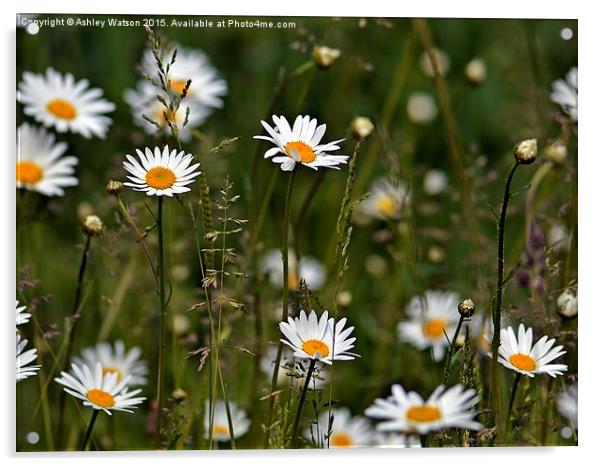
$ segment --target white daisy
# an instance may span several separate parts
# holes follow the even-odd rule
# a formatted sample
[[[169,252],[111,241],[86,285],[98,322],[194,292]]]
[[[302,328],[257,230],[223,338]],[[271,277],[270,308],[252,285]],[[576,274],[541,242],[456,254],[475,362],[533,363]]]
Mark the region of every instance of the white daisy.
[[[355,327],[344,328],[347,318],[342,318],[335,324],[334,318],[328,318],[328,312],[324,310],[318,322],[317,314],[312,310],[309,316],[302,310],[297,318],[288,317],[288,322],[279,323],[280,329],[286,338],[281,341],[292,348],[295,357],[306,359],[315,359],[323,363],[330,364],[335,360],[354,360],[359,355],[349,352],[354,346],[355,337],[348,338]]]
[[[213,424],[211,427],[211,411],[208,399],[205,403],[204,429],[205,431],[204,435],[206,439],[210,439],[210,432],[213,431],[213,440],[220,441],[230,441],[230,433],[228,419],[225,402],[222,400],[217,400],[214,405]],[[246,412],[238,407],[236,403],[229,402],[229,407],[232,420],[232,429],[235,438],[239,438],[248,431],[251,423],[247,416]]]
[[[87,138],[94,136],[104,138],[112,120],[103,114],[115,110],[114,104],[102,98],[103,92],[97,88],[90,88],[88,80],[84,79],[76,82],[74,76],[69,73],[62,75],[51,68],[47,68],[45,75],[28,72],[23,72],[23,79],[19,87],[18,100],[24,104],[24,113],[47,127],[53,127],[60,133],[69,131],[80,134]]]
[[[327,410],[321,413],[316,423],[312,423],[309,428],[305,429],[304,434],[305,438],[314,442],[318,447],[345,448],[368,447],[373,444],[374,434],[370,422],[365,418],[361,416],[356,416],[352,417],[350,411],[346,408],[333,409],[331,413]],[[331,428],[330,438],[329,438],[330,414],[334,417]]]
[[[408,188],[402,181],[396,180],[392,182],[384,176],[374,181],[370,189],[370,195],[358,205],[358,210],[359,214],[369,217],[383,220],[394,219],[399,219],[404,208],[407,207],[410,201],[410,196]]]
[[[310,256],[303,256],[298,263],[295,253],[289,249],[289,289],[296,290],[299,286],[301,280],[303,279],[311,290],[318,290],[322,288],[326,280],[326,270],[323,264],[318,260]],[[265,274],[267,274],[271,284],[277,288],[282,288],[283,284],[283,272],[282,255],[280,249],[270,249],[262,258],[260,262],[260,270]]]
[[[434,55],[435,61],[437,64],[438,71],[444,76],[446,75],[450,67],[450,61],[447,53],[442,50],[437,48],[432,49]],[[434,77],[434,70],[431,59],[430,55],[425,51],[420,58],[420,66],[425,75],[431,78]]]
[[[375,436],[376,446],[379,448],[421,448],[420,440],[418,436],[413,435],[409,435],[393,432],[376,432]]]
[[[578,386],[575,384],[557,395],[556,400],[556,408],[561,415],[568,420],[573,430],[578,430]]]
[[[411,343],[420,350],[432,348],[433,356],[436,361],[442,360],[448,347],[448,338],[451,339],[460,317],[457,310],[459,299],[458,293],[427,290],[423,296],[414,296],[405,310],[409,320],[398,324],[398,335],[401,341]]]
[[[295,358],[291,349],[287,347],[284,347],[281,354],[280,367],[278,374],[278,384],[282,386],[291,383],[298,388],[302,388],[304,384],[308,369],[309,364],[308,360]],[[277,347],[270,345],[260,362],[260,366],[263,372],[271,379],[277,354]],[[329,379],[329,374],[318,363],[312,374],[312,379],[308,387],[309,390],[318,390],[322,389]]]
[[[177,47],[176,62],[170,65],[168,76],[170,87],[176,94],[181,94],[188,80],[192,81],[188,89],[186,100],[198,104],[197,108],[207,114],[213,109],[223,107],[223,102],[221,98],[227,94],[228,90],[226,81],[219,78],[218,72],[211,64],[207,56],[199,49],[183,47],[178,44],[174,44],[166,50],[161,59],[165,64],[170,61],[174,51]],[[143,73],[153,78],[157,77],[157,65],[152,50],[148,49],[144,53],[141,65]]]
[[[552,91],[550,95],[550,99],[557,104],[561,106],[564,112],[569,115],[572,120],[576,122],[578,119],[578,74],[577,67],[573,67],[567,74],[565,80],[560,79],[556,80],[552,83]]]
[[[26,312],[26,306],[19,306],[19,302],[20,301],[16,300],[16,325],[18,326],[25,323],[29,322],[31,315],[30,313]]]
[[[192,103],[187,97],[181,102],[180,106],[176,112],[171,112],[167,111],[164,105],[157,99],[157,95],[161,95],[165,101],[168,101],[164,91],[157,88],[147,81],[140,81],[135,90],[129,89],[124,92],[124,100],[130,105],[135,123],[139,126],[143,127],[148,134],[155,134],[158,130],[157,126],[151,123],[143,117],[143,115],[157,123],[165,133],[170,134],[170,130],[167,119],[180,130],[179,135],[182,141],[186,142],[191,139],[191,133],[189,129],[199,127],[210,113],[208,108]],[[187,107],[190,107],[187,125],[183,126],[186,116]]]
[[[144,191],[149,195],[174,197],[173,195],[190,191],[188,185],[194,182],[194,178],[201,173],[195,170],[199,167],[199,163],[190,165],[193,159],[193,154],[187,154],[183,151],[170,150],[167,144],[162,150],[155,146],[154,151],[147,147],[144,153],[140,150],[136,149],[140,162],[130,155],[126,155],[127,160],[123,164],[125,169],[130,173],[127,177],[130,181],[123,184],[132,187],[136,191]]]
[[[54,135],[41,128],[24,123],[18,129],[16,176],[16,184],[18,188],[34,191],[47,196],[62,196],[64,192],[63,188],[78,185],[78,179],[73,176],[78,161],[76,157],[63,155],[67,149],[67,144],[62,142],[56,144]]]
[[[280,168],[284,171],[292,171],[298,162],[315,170],[321,167],[326,167],[339,169],[338,165],[347,163],[349,157],[345,155],[332,155],[328,153],[340,149],[339,145],[344,139],[337,140],[324,144],[320,144],[326,130],[326,124],[318,126],[316,119],[301,115],[297,116],[292,128],[284,116],[273,115],[274,127],[272,127],[264,121],[260,122],[270,136],[257,135],[253,138],[266,140],[276,145],[265,152],[264,158],[271,158],[274,163],[280,164]]]
[[[101,364],[103,375],[110,373],[117,373],[119,382],[125,377],[130,376],[129,385],[133,386],[138,385],[145,385],[147,382],[146,375],[148,371],[146,361],[140,360],[141,350],[138,346],[126,352],[125,346],[122,341],[116,341],[113,346],[109,343],[99,343],[95,346],[86,348],[82,350],[82,358],[74,357],[74,363],[79,366],[87,365],[89,367],[95,367],[97,363]]]
[[[93,367],[93,373],[87,365],[79,366],[75,364],[71,365],[73,374],[61,371],[61,377],[55,378],[56,382],[64,386],[64,391],[83,401],[84,406],[103,411],[110,415],[112,410],[129,412],[133,412],[128,408],[133,408],[142,403],[147,398],[143,397],[135,397],[141,392],[141,388],[130,391],[128,386],[131,380],[131,376],[127,376],[118,382],[119,375],[115,372],[103,372],[102,366],[99,362]]]
[[[429,195],[433,196],[437,195],[441,193],[447,189],[448,183],[448,178],[445,172],[441,170],[437,169],[430,169],[425,173],[423,181],[423,188],[425,192]]]
[[[536,374],[546,373],[554,378],[567,370],[567,366],[563,364],[549,364],[549,363],[567,352],[563,350],[563,345],[552,348],[556,339],[550,339],[546,336],[541,337],[533,346],[533,332],[530,327],[527,331],[521,322],[518,331],[518,340],[511,326],[501,329],[501,338],[499,350],[498,362],[510,369],[518,373],[532,377]]]
[[[35,348],[24,351],[25,347],[27,346],[28,340],[22,338],[18,333],[16,336],[16,381],[18,382],[36,374],[41,366],[39,365],[28,365],[37,358],[37,351]]]
[[[478,398],[474,389],[467,390],[460,384],[446,390],[443,385],[438,386],[426,401],[415,392],[406,392],[401,385],[392,385],[392,395],[385,399],[376,399],[372,405],[366,411],[367,416],[384,420],[376,426],[377,431],[387,431],[424,434],[433,431],[449,428],[458,428],[476,430],[481,429],[481,424],[473,420],[476,413],[474,409],[478,402]]]

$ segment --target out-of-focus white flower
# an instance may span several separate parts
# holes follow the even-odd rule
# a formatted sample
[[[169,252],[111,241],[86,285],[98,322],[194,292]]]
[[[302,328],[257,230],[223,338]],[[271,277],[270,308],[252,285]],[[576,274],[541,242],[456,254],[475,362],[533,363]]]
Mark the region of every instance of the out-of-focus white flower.
[[[427,124],[431,122],[436,118],[438,111],[436,103],[434,99],[430,94],[423,92],[415,92],[409,96],[407,103],[407,115],[411,122],[418,124]]]
[[[374,125],[370,119],[366,117],[361,116],[357,116],[351,121],[350,128],[351,131],[354,136],[359,139],[363,139],[367,137],[372,133],[374,129]]]
[[[450,68],[450,61],[448,55],[443,51],[437,48],[433,48],[435,59],[436,64],[437,62],[437,67],[441,75],[445,76]],[[427,76],[432,78],[434,75],[434,71],[432,62],[429,54],[425,51],[420,58],[420,66],[422,70]]]
[[[471,83],[476,84],[481,84],[487,77],[487,69],[484,61],[478,58],[474,58],[466,65],[465,70],[465,74],[467,78]]]
[[[576,384],[557,395],[556,400],[556,406],[559,413],[569,421],[572,429],[576,431],[578,428],[578,385]]]
[[[565,225],[559,222],[554,222],[548,231],[547,239],[548,247],[553,250],[558,251],[567,250],[569,243],[569,234]]]
[[[365,418],[361,416],[352,416],[350,412],[347,408],[337,408],[330,412],[327,410],[321,413],[318,419],[317,424],[313,424],[304,431],[305,438],[316,443],[318,447],[328,448],[347,448],[368,447],[373,444],[374,433],[369,421]],[[332,425],[330,425],[330,413],[333,417]],[[330,428],[330,437],[329,434],[329,426]]]
[[[358,205],[358,213],[364,216],[383,220],[394,219],[399,219],[403,210],[410,202],[410,195],[407,186],[400,180],[391,181],[385,177],[381,177],[374,181],[370,189],[370,195]]]
[[[578,72],[577,67],[573,67],[567,74],[565,80],[560,79],[556,80],[552,83],[552,93],[549,95],[552,101],[562,107],[563,110],[575,123],[578,119]]]
[[[448,178],[445,172],[441,170],[437,169],[430,169],[425,173],[423,181],[423,188],[426,193],[433,196],[437,195],[441,193],[447,188],[448,184]]]
[[[576,293],[573,289],[567,288],[561,293],[557,299],[557,305],[558,313],[563,317],[568,319],[576,317],[578,313],[578,298]]]
[[[318,260],[310,256],[304,256],[297,264],[297,258],[293,251],[289,250],[289,289],[296,290],[299,286],[301,280],[305,281],[308,287],[312,290],[318,290],[322,288],[326,280],[326,270],[323,264]],[[283,282],[283,268],[281,251],[277,249],[271,249],[262,258],[260,262],[260,268],[263,273],[268,275],[271,284],[277,288],[282,288]]]
[[[211,423],[212,414],[210,408],[209,399],[205,404],[205,413],[204,422],[205,432],[204,437],[209,440],[211,431],[213,434],[213,440],[218,441],[230,441],[230,432],[226,407],[224,400],[217,400],[213,408],[213,423]],[[229,402],[229,406],[232,423],[232,430],[235,438],[240,437],[248,432],[251,423],[247,416],[246,412],[238,407],[237,403]]]

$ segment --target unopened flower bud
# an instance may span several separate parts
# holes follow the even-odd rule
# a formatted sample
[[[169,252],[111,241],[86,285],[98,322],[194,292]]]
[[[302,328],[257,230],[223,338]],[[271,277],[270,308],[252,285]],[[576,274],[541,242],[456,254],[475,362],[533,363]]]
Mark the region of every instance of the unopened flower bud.
[[[176,403],[180,403],[186,400],[188,396],[187,392],[180,388],[177,388],[179,389],[175,389],[172,393],[171,396],[174,400]]]
[[[101,220],[98,216],[94,215],[88,215],[85,219],[82,226],[83,231],[87,234],[91,236],[96,236],[100,235],[103,231],[104,226]]]
[[[561,293],[557,300],[557,311],[560,316],[566,319],[571,319],[577,316],[578,312],[578,301],[576,292],[572,289],[567,289]]]
[[[458,311],[460,315],[464,318],[469,318],[473,316],[475,311],[475,306],[472,300],[470,299],[464,299],[463,301],[458,304]]]
[[[535,161],[537,154],[537,139],[527,139],[517,144],[514,148],[514,156],[518,163],[527,165],[532,163]]]
[[[475,58],[468,63],[465,68],[465,73],[466,77],[470,83],[477,85],[482,83],[486,79],[487,75],[487,70],[484,62],[480,59]]]
[[[313,59],[318,66],[323,69],[326,69],[332,66],[332,65],[340,55],[340,50],[327,47],[328,46],[316,46],[313,50]]]
[[[122,192],[123,188],[123,183],[119,181],[114,180],[110,180],[106,185],[106,189],[109,194],[116,195]]]
[[[354,137],[358,139],[364,139],[368,137],[374,130],[374,126],[370,119],[366,117],[360,116],[356,116],[351,122],[350,126],[350,130]]]
[[[566,145],[560,142],[555,142],[545,147],[543,153],[544,157],[549,160],[559,164],[565,163],[567,158],[567,149]]]

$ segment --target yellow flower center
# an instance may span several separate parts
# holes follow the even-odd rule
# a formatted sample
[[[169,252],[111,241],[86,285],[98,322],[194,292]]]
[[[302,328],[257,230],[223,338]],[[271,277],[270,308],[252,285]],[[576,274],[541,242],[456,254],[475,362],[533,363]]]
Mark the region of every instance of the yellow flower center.
[[[435,406],[422,405],[420,406],[413,406],[408,409],[406,415],[407,420],[420,423],[433,422],[441,419],[441,413],[439,409]]]
[[[396,212],[396,205],[392,197],[385,195],[380,195],[376,202],[376,206],[377,210],[382,216],[387,217],[393,217]]]
[[[316,160],[316,155],[311,147],[305,143],[298,141],[296,142],[289,142],[285,147],[288,156],[298,161],[299,157],[303,163],[310,163]]]
[[[312,339],[305,341],[302,348],[309,356],[314,357],[319,353],[321,357],[327,357],[329,354],[329,349],[327,345],[323,341]]]
[[[444,333],[447,323],[444,319],[435,318],[426,321],[422,326],[423,335],[428,338],[433,339],[437,339],[443,337]]]
[[[103,408],[110,408],[115,405],[115,401],[113,397],[110,393],[97,389],[93,389],[88,391],[86,395],[89,401],[94,404]]]
[[[41,167],[37,164],[33,162],[27,161],[18,162],[16,166],[16,180],[22,183],[32,184],[36,184],[42,179],[43,175],[43,171]]]
[[[63,99],[58,98],[54,99],[47,103],[47,110],[55,116],[55,117],[66,120],[73,120],[77,115],[77,111],[73,104],[68,101]]]
[[[229,437],[229,427],[221,424],[217,424],[219,425],[214,425],[213,430],[213,435],[216,436],[225,436]]]
[[[353,441],[352,437],[348,434],[344,432],[336,432],[331,435],[330,442],[331,445],[338,448],[348,448],[353,446]]]
[[[187,81],[185,80],[170,80],[170,88],[175,92],[181,95],[186,86]],[[189,88],[186,94],[190,94],[190,86]]]
[[[122,377],[122,371],[121,371],[115,367],[107,366],[108,367],[103,367],[102,371],[103,379],[106,374],[110,374],[117,373],[118,375],[118,381],[121,381]]]
[[[289,289],[294,290],[298,289],[299,281],[299,277],[297,273],[294,269],[289,271],[288,279]]]
[[[171,187],[175,183],[176,177],[174,173],[171,169],[159,166],[150,169],[145,176],[145,180],[147,184],[153,188],[158,189],[166,189]]]
[[[510,356],[509,360],[512,365],[521,370],[528,371],[532,371],[536,369],[536,363],[534,359],[528,355],[517,353],[519,354],[514,354]]]

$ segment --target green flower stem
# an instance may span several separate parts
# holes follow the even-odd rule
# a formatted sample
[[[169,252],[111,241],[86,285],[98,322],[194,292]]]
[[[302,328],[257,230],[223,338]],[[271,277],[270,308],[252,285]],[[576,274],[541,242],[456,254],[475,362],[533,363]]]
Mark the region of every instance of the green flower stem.
[[[465,319],[464,316],[460,316],[458,323],[453,336],[449,344],[444,370],[443,379],[443,384],[447,386],[449,379],[451,363],[457,339]]]
[[[499,401],[498,358],[500,342],[501,320],[502,305],[504,285],[504,243],[505,225],[507,209],[510,198],[510,189],[513,177],[520,163],[515,162],[507,177],[505,185],[503,201],[498,222],[498,250],[497,273],[497,288],[492,315],[494,330],[492,341],[492,355],[490,381],[491,385],[490,394],[490,405],[492,408],[492,413],[490,417],[490,427],[496,424],[496,419],[499,419]]]
[[[294,423],[289,447],[292,448],[296,442],[298,430],[299,425],[305,400],[308,389],[311,379],[313,373],[316,365],[317,359],[313,358],[309,362],[308,370],[304,385],[301,393]]]
[[[157,414],[157,425],[156,436],[157,446],[160,447],[163,424],[164,391],[165,371],[166,328],[166,324],[167,310],[165,300],[165,281],[164,258],[163,218],[163,196],[158,196],[157,226],[158,232],[158,268],[159,290],[159,303],[160,307],[159,320],[159,348],[157,378],[156,390],[158,403]]]
[[[283,288],[282,311],[282,321],[286,321],[288,317],[289,285],[288,281],[289,277],[288,244],[289,229],[291,214],[292,195],[297,171],[296,166],[290,174],[285,202],[283,225],[282,247],[281,245],[283,268]],[[272,422],[275,399],[273,395],[276,390],[279,370],[283,347],[282,341],[279,343],[275,361],[271,384],[267,423],[267,427],[265,443],[266,449],[269,443],[270,433],[269,428]]]
[[[86,448],[91,436],[92,431],[100,410],[94,409],[94,410],[87,429],[85,435],[84,440],[82,444],[81,451],[86,451]]]

